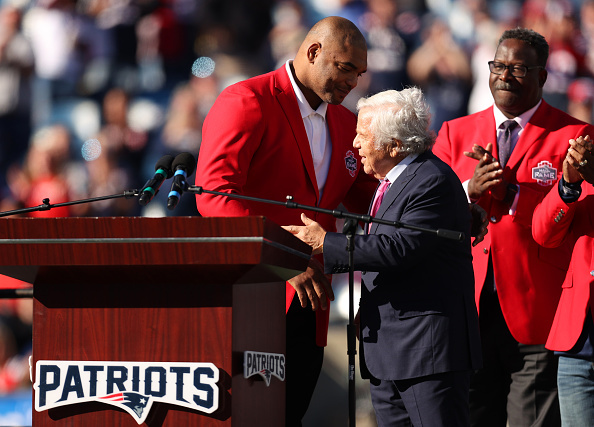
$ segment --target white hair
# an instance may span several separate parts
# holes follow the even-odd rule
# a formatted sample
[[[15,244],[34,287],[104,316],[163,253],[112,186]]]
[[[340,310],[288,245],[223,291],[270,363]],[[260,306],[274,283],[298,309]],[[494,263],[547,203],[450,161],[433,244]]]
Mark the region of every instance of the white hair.
[[[401,142],[400,152],[405,152],[409,154],[420,153],[430,150],[435,141],[435,135],[429,128],[431,117],[429,107],[424,98],[422,91],[416,87],[410,87],[400,91],[392,90],[387,90],[359,100],[357,104],[357,112],[369,108],[373,109],[369,129],[374,136],[376,149],[381,149],[387,146],[392,146],[397,139]]]

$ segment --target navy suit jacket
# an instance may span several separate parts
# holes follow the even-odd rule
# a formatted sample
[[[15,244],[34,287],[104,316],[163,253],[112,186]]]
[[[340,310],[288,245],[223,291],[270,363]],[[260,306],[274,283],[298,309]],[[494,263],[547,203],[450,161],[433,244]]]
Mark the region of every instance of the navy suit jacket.
[[[470,216],[467,199],[461,183],[451,168],[429,151],[417,157],[390,186],[375,217],[430,229],[447,229],[463,232],[465,236],[462,242],[444,239],[433,234],[404,228],[373,223],[368,235],[356,235],[354,239],[354,269],[363,271],[360,307],[361,326],[360,347],[361,372],[382,380],[400,380],[447,372],[480,368],[481,352],[477,312],[474,300],[474,282],[470,238]],[[348,254],[346,250],[346,236],[338,233],[327,233],[324,243],[324,265],[327,273],[348,272]]]

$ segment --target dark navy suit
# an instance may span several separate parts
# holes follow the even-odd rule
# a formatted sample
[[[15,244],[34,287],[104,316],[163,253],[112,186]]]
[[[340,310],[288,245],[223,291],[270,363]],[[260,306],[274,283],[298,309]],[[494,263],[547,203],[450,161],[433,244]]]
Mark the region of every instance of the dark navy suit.
[[[435,426],[455,426],[468,424],[468,392],[470,371],[481,366],[481,357],[477,312],[474,300],[474,283],[470,239],[470,217],[466,195],[459,180],[451,168],[429,151],[418,156],[391,185],[375,217],[430,229],[449,229],[463,232],[466,236],[462,242],[445,239],[430,233],[373,223],[369,235],[356,235],[354,241],[354,269],[363,271],[360,307],[361,324],[360,349],[361,373],[368,374],[372,381],[372,398],[380,426],[408,425],[412,422]],[[324,261],[327,274],[349,271],[345,236],[337,233],[327,233],[324,243]]]

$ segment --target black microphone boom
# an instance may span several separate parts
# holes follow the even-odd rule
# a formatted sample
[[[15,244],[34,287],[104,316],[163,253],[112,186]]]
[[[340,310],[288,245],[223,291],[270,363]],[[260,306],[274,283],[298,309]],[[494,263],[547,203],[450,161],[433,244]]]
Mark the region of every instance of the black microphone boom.
[[[147,205],[157,193],[164,180],[173,177],[172,164],[174,160],[172,155],[167,154],[160,158],[155,167],[155,173],[154,177],[146,182],[140,193],[139,204],[143,206]]]
[[[192,154],[185,152],[176,156],[173,162],[172,167],[175,171],[171,188],[168,197],[168,201],[167,205],[168,209],[173,210],[178,203],[184,191],[188,190],[187,178],[193,174],[195,169],[196,161]]]

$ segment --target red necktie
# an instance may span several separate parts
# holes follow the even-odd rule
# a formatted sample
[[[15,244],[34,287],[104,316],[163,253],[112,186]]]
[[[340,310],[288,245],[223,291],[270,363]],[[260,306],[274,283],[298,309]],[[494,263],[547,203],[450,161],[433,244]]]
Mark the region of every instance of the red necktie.
[[[388,179],[384,179],[380,184],[376,192],[375,196],[370,214],[371,216],[375,216],[375,215],[379,209],[385,193],[389,187],[390,183]],[[369,225],[368,233],[371,227],[371,222]]]

